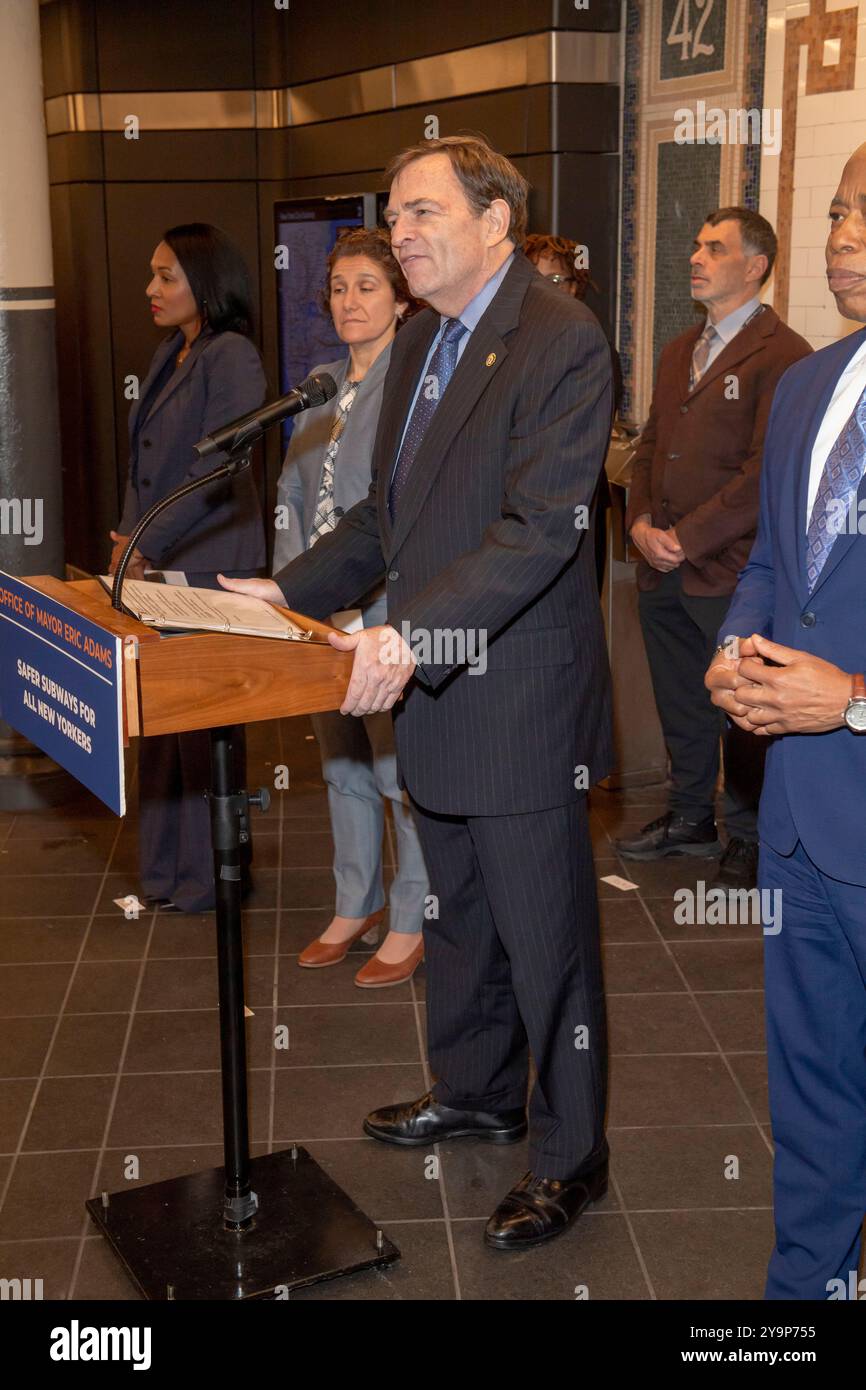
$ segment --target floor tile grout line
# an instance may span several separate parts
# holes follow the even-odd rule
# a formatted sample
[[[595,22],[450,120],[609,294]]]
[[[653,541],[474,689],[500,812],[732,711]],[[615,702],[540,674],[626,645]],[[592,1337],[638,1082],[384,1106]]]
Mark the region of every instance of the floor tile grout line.
[[[446,1236],[450,1260],[456,1300],[462,1302],[462,1293],[445,1180],[440,1145],[436,1143],[431,1146],[436,1159],[440,1200],[442,1205]],[[420,1010],[420,1001],[416,994],[414,979],[409,979],[413,1000],[420,1062],[426,1091],[432,1089],[431,1076],[425,1043]]]
[[[722,990],[697,990],[686,985],[682,990],[622,990],[606,991],[606,998],[680,998],[685,994],[699,996],[708,995],[761,994],[764,990],[756,989]],[[139,962],[139,955],[108,960],[74,960],[6,963],[9,968],[79,964],[107,964],[134,965]],[[196,961],[215,961],[216,955],[195,956],[191,955],[153,958],[153,963],[168,964],[190,963]],[[332,1007],[365,1007],[365,1001],[337,1001]],[[319,1003],[312,1001],[308,1003],[280,1005],[280,1007],[320,1007]],[[269,959],[271,952],[249,954],[248,959]],[[410,1000],[375,1000],[374,1002],[406,1003]],[[45,1015],[34,1014],[30,1015],[16,1014],[5,1017],[36,1017]],[[289,959],[299,953],[283,953],[280,959]],[[165,1010],[146,1010],[143,1012],[162,1012]],[[92,1012],[111,1012],[111,1010],[97,1011]]]
[[[589,1210],[582,1213],[580,1221],[623,1219],[627,1223],[628,1216],[679,1216],[697,1214],[730,1215],[748,1213],[772,1212],[772,1205],[740,1205],[733,1206],[697,1206],[666,1208],[662,1207],[637,1207],[629,1209]],[[80,1240],[79,1236],[59,1233],[54,1235],[0,1238],[0,1248],[34,1244],[71,1244]],[[445,1217],[414,1217],[406,1215],[371,1218],[374,1224],[384,1227],[398,1225],[445,1225]],[[451,1224],[479,1225],[488,1219],[484,1213],[476,1215],[450,1216]],[[104,1237],[97,1231],[85,1236],[85,1244],[103,1241]],[[653,1291],[650,1296],[656,1300],[659,1296]]]
[[[418,1061],[391,1058],[359,1062],[354,1061],[284,1063],[277,1068],[278,1072],[319,1070],[364,1069],[392,1066],[416,1066]],[[124,1068],[123,1076],[177,1077],[187,1075],[210,1075],[220,1072],[218,1058],[215,1065],[195,1068],[172,1069],[148,1068],[136,1069]],[[610,1053],[611,1058],[656,1060],[685,1057],[716,1057],[716,1052]],[[54,1081],[77,1081],[89,1079],[104,1079],[115,1075],[115,1071],[101,1072],[85,1072],[49,1073],[44,1079]],[[0,1083],[9,1082],[36,1081],[37,1075],[0,1076]],[[765,1051],[742,1051],[727,1054],[739,1057],[766,1056]],[[255,1073],[271,1072],[272,1066],[270,1062],[265,1065],[249,1065],[248,1070]],[[754,1122],[750,1120],[741,1122],[751,1126]],[[122,1015],[109,1015],[116,1018]]]
[[[621,1188],[614,1171],[609,1176],[615,1192],[620,1209],[620,1213],[624,1219],[630,1240],[632,1244],[637,1261],[644,1278],[651,1301],[657,1301],[657,1296],[630,1214],[627,1208]],[[600,1215],[605,1213],[594,1213]]]
[[[730,1063],[726,1052],[698,1001],[699,995],[710,991],[694,991],[670,944],[662,935],[643,897],[642,890],[638,888],[636,897],[677,973],[683,982],[687,993],[691,999],[704,1027],[712,1039],[722,1063],[759,1131],[761,1140],[772,1154],[772,1148],[764,1132],[751,1101],[745,1089]],[[620,855],[620,863],[625,874],[627,869]]]
[[[36,1081],[27,1111],[22,1122],[15,1152],[7,1174],[0,1190],[0,1213],[3,1210],[16,1168],[18,1155],[23,1151],[23,1142],[35,1110],[51,1055],[64,1020],[64,1010],[73,988],[78,967],[83,955],[95,913],[95,909],[101,895],[108,872],[107,867],[93,900],[93,907],[81,943],[78,956],[69,975],[51,1035],[46,1046],[41,1068]],[[115,844],[121,832],[122,821],[120,821],[115,836]]]
[[[107,1143],[114,1117],[118,1097],[123,1078],[123,1066],[134,1027],[137,1001],[140,995],[147,969],[149,948],[156,926],[158,911],[154,908],[139,965],[139,970],[129,1007],[127,1024],[115,1072],[115,1079],[107,1110],[100,1147],[94,1166],[90,1196],[95,1197],[104,1156],[109,1147]],[[72,1300],[78,1279],[84,1251],[84,1242],[90,1228],[91,1219],[89,1213],[85,1212],[80,1235],[80,1241],[70,1278],[67,1293],[67,1300]],[[137,779],[138,763],[136,759],[136,769],[133,779],[133,786]],[[110,871],[112,852],[105,874]]]
[[[90,1186],[90,1198],[97,1195],[96,1189],[104,1158],[110,1147],[107,1142],[115,1112],[117,1099],[122,1082],[128,1074],[124,1072],[123,1066],[134,1026],[136,1011],[136,1002],[142,986],[147,964],[146,952],[140,963],[139,977],[136,983],[129,1011],[126,1030],[114,1076],[114,1084],[110,1098],[100,1147],[98,1151]],[[90,1229],[91,1219],[87,1213],[84,1219],[84,1225],[79,1237],[80,1244],[70,1280],[68,1296],[71,1300],[78,1276],[83,1250],[83,1243]],[[154,909],[149,930],[152,935],[155,928],[157,913]]]
[[[34,966],[72,963],[73,957],[26,960],[0,960],[0,966]],[[151,959],[157,961],[171,961],[201,959],[214,959],[216,952],[197,955],[190,954],[160,956],[155,954]],[[91,957],[84,964],[122,964],[134,960],[134,956]],[[615,946],[657,948],[658,942],[613,941],[607,939],[602,942],[604,947]],[[763,993],[763,988],[750,987],[738,990],[708,990],[694,991],[701,993]],[[698,944],[709,944],[702,941],[684,941],[676,939],[669,943],[675,946]],[[646,991],[615,991],[615,993],[679,993],[683,991],[669,991],[650,990]],[[270,950],[247,951],[246,955],[269,957],[274,953]],[[41,915],[51,917],[52,921],[77,920],[70,917],[64,918],[54,913]],[[115,914],[96,914],[102,918],[121,924]],[[39,916],[28,918],[18,917],[7,920],[22,921],[39,920]],[[286,951],[278,954],[289,956],[299,956],[299,951]],[[743,943],[710,943],[722,945]]]
[[[285,797],[279,791],[278,832],[276,907],[272,978],[272,1003],[271,1008],[272,1030],[272,1044],[270,1066],[268,1132],[268,1153],[274,1153],[274,1133],[275,1119],[277,1062],[275,1045],[279,1006],[280,944],[280,916],[282,909],[282,877],[284,842]],[[277,742],[277,755],[280,765],[284,764],[283,722],[279,719],[276,724]],[[291,1048],[291,1033],[289,1029],[289,1048]]]
[[[606,1132],[610,1134],[669,1132],[680,1130],[717,1130],[752,1129],[751,1121],[727,1121],[729,1122],[675,1124],[663,1125],[619,1125],[609,1126]],[[379,1144],[378,1140],[358,1132],[350,1135],[322,1135],[300,1138],[294,1137],[294,1142],[306,1144],[351,1143]],[[220,1148],[221,1144],[215,1140],[203,1141],[187,1141],[180,1144],[164,1143],[135,1145],[142,1151],[162,1151],[168,1149]],[[27,1157],[54,1155],[97,1153],[97,1149],[93,1146],[74,1149],[42,1149],[24,1150],[21,1155]],[[122,1151],[127,1145],[108,1145],[106,1151]],[[267,1140],[263,1138],[250,1141],[253,1147],[266,1144]],[[292,1143],[292,1137],[281,1138],[280,1142]],[[12,1157],[11,1153],[0,1153],[0,1157]]]
[[[640,884],[635,891],[635,895],[659,942],[686,988],[692,1003],[704,1027],[716,1046],[723,1066],[727,1071],[757,1127],[760,1141],[767,1146],[767,1140],[753,1107],[741,1083],[722,1048],[718,1038],[700,1006],[689,981],[669,943],[663,936],[644,898]],[[648,1269],[634,1225],[629,1222],[630,1234],[638,1260],[645,1271],[645,1276],[649,1282]],[[628,877],[628,870],[606,825],[604,832],[619,863],[624,877]]]
[[[382,1066],[418,1066],[417,1061],[403,1061],[399,1058],[384,1058],[374,1062],[290,1062],[277,1068],[277,1072],[344,1072],[349,1069],[358,1070],[373,1070]],[[220,1071],[220,1063],[215,1058],[215,1065],[171,1071],[152,1068],[131,1070],[127,1067],[122,1074],[126,1077],[158,1076],[163,1077],[196,1076],[216,1076]],[[47,1081],[96,1081],[115,1076],[115,1072],[51,1072],[43,1079]],[[682,1056],[717,1056],[712,1052],[612,1052],[613,1058],[651,1058],[655,1061]],[[39,1079],[34,1076],[2,1076],[0,1081],[34,1081]],[[730,1056],[766,1056],[766,1052],[731,1052]],[[249,1072],[272,1072],[269,1061],[266,1066],[250,1066]],[[666,1129],[667,1126],[633,1125],[630,1129]],[[753,1126],[753,1119],[719,1122]]]

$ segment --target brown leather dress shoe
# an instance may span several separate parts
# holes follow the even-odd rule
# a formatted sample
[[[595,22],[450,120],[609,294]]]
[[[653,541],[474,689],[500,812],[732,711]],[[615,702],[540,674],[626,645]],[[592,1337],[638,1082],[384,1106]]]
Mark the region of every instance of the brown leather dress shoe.
[[[299,956],[298,965],[305,968],[320,968],[336,964],[344,959],[352,945],[362,936],[375,927],[380,925],[384,917],[384,908],[367,917],[357,930],[345,941],[333,943],[324,942],[320,939],[315,939]]]
[[[486,1225],[485,1244],[500,1250],[523,1249],[541,1244],[566,1230],[590,1203],[599,1200],[608,1190],[608,1163],[606,1159],[590,1173],[572,1180],[557,1180],[538,1177],[530,1172],[507,1194]]]
[[[362,988],[376,988],[397,985],[411,978],[424,956],[423,938],[404,961],[396,963],[386,963],[379,960],[374,956],[359,970],[355,977],[355,984]]]

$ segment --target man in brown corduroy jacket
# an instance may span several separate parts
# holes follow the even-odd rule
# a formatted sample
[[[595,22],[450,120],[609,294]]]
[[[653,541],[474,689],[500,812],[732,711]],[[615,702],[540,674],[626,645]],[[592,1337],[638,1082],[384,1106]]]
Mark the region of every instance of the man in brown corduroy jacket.
[[[672,340],[662,350],[649,417],[636,452],[625,525],[641,555],[637,571],[640,617],[658,711],[670,757],[672,786],[668,812],[617,844],[624,858],[647,860],[678,854],[714,856],[722,852],[713,812],[721,733],[725,740],[725,818],[728,840],[717,881],[730,886],[754,886],[757,863],[757,816],[765,743],[733,726],[725,730],[704,686],[704,676],[739,573],[747,561],[756,532],[763,441],[775,388],[785,370],[812,349],[758,297],[776,258],[776,237],[770,224],[755,211],[730,206],[712,213],[696,237],[691,262],[691,297],[706,306],[707,318]]]

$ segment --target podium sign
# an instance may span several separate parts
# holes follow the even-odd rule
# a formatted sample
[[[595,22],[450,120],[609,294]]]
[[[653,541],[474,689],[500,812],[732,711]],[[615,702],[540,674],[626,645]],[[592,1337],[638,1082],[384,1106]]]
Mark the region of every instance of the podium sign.
[[[0,571],[0,717],[65,769],[119,815],[125,815],[121,649],[121,639],[27,583]]]

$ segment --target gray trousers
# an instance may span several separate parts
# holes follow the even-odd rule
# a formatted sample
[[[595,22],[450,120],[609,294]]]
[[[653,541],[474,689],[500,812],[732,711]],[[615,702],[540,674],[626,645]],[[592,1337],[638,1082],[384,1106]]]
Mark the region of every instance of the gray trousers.
[[[390,801],[397,843],[398,867],[390,889],[390,930],[410,934],[423,929],[425,898],[429,891],[427,872],[407,794],[398,785],[391,713],[387,711],[358,717],[331,711],[310,716],[320,748],[324,780],[327,784],[330,816],[334,841],[334,873],[336,884],[336,915],[360,918],[379,910],[385,903],[382,862],[385,809],[383,797]]]

